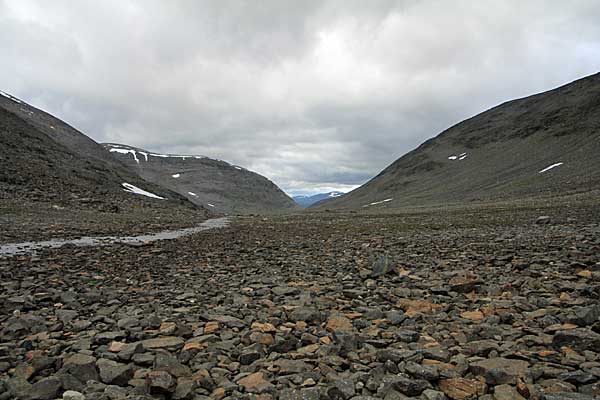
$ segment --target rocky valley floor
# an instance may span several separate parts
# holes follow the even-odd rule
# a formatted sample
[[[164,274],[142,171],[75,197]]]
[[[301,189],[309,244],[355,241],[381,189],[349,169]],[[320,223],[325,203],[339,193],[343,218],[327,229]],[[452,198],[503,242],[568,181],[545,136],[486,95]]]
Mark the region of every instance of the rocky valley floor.
[[[541,207],[483,207],[468,209],[417,211],[388,215],[343,214],[327,213],[271,217],[235,218],[229,227],[144,246],[115,245],[98,248],[65,247],[32,255],[0,259],[0,399],[276,399],[476,399],[591,399],[600,397],[600,208],[595,200],[582,204],[559,204]],[[538,220],[539,215],[550,215],[552,220]]]
[[[196,226],[209,217],[209,213],[205,210],[168,204],[160,208],[145,207],[141,204],[133,206],[111,209],[102,204],[90,207],[74,207],[70,205],[60,206],[52,202],[31,202],[0,199],[0,244],[15,243],[30,241],[39,241],[53,239],[70,239],[84,236],[125,235],[137,235]]]

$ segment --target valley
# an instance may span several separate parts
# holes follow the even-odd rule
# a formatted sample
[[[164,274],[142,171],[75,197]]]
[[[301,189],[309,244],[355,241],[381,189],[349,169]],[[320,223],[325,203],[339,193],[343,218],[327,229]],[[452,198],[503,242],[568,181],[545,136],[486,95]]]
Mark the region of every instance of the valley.
[[[283,216],[238,216],[228,226],[186,237],[136,246],[116,243],[101,247],[64,247],[0,260],[2,291],[0,295],[0,398],[52,399],[69,390],[84,394],[86,399],[211,399],[236,398],[261,399],[500,399],[592,399],[600,395],[600,305],[600,211],[596,196],[575,196],[553,201],[500,203],[465,207],[415,208],[391,214],[363,213],[307,213]]]
[[[332,192],[292,198],[268,178],[236,164],[206,156],[156,152],[120,143],[99,143],[59,119],[5,92],[0,95],[0,400],[203,400],[207,399],[284,400],[468,400],[591,400],[600,398],[600,166],[599,73],[543,93],[507,102],[455,125],[399,158],[370,180],[350,193]]]

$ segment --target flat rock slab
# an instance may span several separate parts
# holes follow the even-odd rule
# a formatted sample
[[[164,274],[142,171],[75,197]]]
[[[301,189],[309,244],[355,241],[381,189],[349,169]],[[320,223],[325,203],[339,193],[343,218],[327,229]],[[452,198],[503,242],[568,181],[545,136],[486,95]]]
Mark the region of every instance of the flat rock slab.
[[[529,367],[529,363],[527,361],[497,357],[498,358],[491,358],[471,363],[469,367],[471,372],[476,375],[484,377],[487,384],[491,385],[516,384],[517,378],[527,375]]]
[[[169,336],[165,337],[150,339],[142,341],[142,346],[143,344],[144,349],[149,350],[164,349],[169,348],[175,348],[177,349],[183,347],[185,342],[183,338],[174,336]]]

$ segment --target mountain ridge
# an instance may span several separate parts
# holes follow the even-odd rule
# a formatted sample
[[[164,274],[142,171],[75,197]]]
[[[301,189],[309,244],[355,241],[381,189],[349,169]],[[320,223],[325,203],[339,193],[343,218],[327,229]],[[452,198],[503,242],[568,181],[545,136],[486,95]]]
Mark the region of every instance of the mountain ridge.
[[[314,206],[312,210],[335,209],[396,208],[407,206],[440,204],[556,195],[586,191],[600,187],[600,164],[595,156],[600,150],[600,72],[548,91],[505,102],[450,127],[399,158],[365,184],[339,199],[329,200]],[[553,164],[560,164],[551,169],[542,171]]]
[[[305,208],[324,200],[338,197],[344,195],[344,192],[334,191],[329,192],[321,193],[311,195],[303,195],[293,196],[294,201],[300,205],[300,206]]]
[[[133,171],[146,180],[165,187],[180,194],[193,203],[211,209],[215,212],[229,214],[278,213],[298,210],[298,208],[292,199],[266,177],[240,166],[231,164],[227,161],[215,159],[200,155],[163,154],[119,143],[102,143],[103,148],[114,157],[125,164]]]
[[[52,200],[73,205],[98,204],[112,204],[109,209],[119,203],[144,202],[155,205],[159,204],[137,196],[133,200],[124,184],[147,189],[166,199],[182,204],[187,201],[175,193],[146,182],[130,172],[126,166],[106,155],[103,148],[95,141],[63,121],[3,91],[0,97],[0,145],[1,151],[0,190],[2,198],[42,200]]]

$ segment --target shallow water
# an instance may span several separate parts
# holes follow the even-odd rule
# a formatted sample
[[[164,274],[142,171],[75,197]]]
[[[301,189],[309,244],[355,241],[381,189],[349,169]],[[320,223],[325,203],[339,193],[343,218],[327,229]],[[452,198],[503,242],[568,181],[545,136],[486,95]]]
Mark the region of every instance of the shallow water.
[[[167,240],[174,239],[211,229],[222,228],[228,226],[229,222],[229,217],[210,219],[195,227],[165,231],[150,234],[135,236],[109,236],[83,237],[76,239],[56,239],[44,241],[13,243],[0,245],[0,257],[6,257],[34,253],[38,250],[50,248],[58,248],[67,245],[73,245],[82,247],[93,246],[103,246],[115,243],[134,244],[139,244],[161,240]]]

